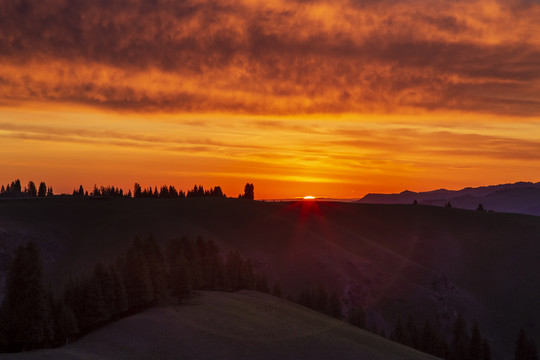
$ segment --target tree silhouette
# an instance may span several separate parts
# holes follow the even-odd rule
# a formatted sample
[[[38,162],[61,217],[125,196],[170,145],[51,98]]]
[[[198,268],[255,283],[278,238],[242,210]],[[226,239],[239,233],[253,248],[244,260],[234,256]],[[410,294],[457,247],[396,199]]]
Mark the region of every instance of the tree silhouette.
[[[341,300],[338,295],[336,291],[333,291],[330,296],[329,305],[329,311],[330,315],[340,320],[343,316],[343,312]]]
[[[34,182],[33,181],[29,181],[26,192],[29,196],[33,197],[37,197],[37,190]]]
[[[418,349],[420,344],[420,338],[418,329],[411,315],[409,315],[405,328],[405,344],[411,347]]]
[[[401,321],[401,318],[398,318],[395,328],[390,338],[394,341],[400,343],[404,344],[406,340],[405,330]]]
[[[366,316],[364,311],[361,307],[357,306],[351,306],[347,314],[347,322],[348,322],[352,325],[361,328],[365,328],[366,322]]]
[[[272,287],[272,295],[276,296],[281,298],[283,296],[281,287],[278,281],[275,281]]]
[[[239,199],[240,198],[251,200],[254,200],[254,185],[247,182],[244,188],[244,193],[241,195],[239,195]]]
[[[78,313],[76,313],[78,324],[83,329],[89,329],[99,325],[106,321],[108,318],[105,302],[99,281],[95,276],[87,276],[82,281],[79,288],[81,292],[80,298],[82,302]]]
[[[472,330],[470,343],[468,351],[468,359],[473,360],[482,359],[483,345],[483,340],[479,329],[478,324],[475,323]]]
[[[47,188],[45,183],[44,182],[40,182],[40,183],[37,195],[39,197],[45,197],[47,194]]]
[[[465,320],[461,314],[459,314],[454,324],[452,332],[451,349],[450,359],[453,360],[454,359],[459,360],[467,358],[468,345],[470,341],[467,334],[467,326]]]
[[[153,291],[149,274],[148,266],[144,258],[139,249],[140,247],[135,243],[127,252],[121,260],[121,266],[128,303],[129,309],[138,309],[145,308],[153,299]]]
[[[256,291],[262,292],[265,293],[270,293],[269,285],[267,279],[267,277],[263,274],[258,274],[256,277],[256,285],[255,287]]]
[[[141,186],[137,183],[134,184],[134,189],[133,196],[136,197],[142,197],[142,191]]]
[[[173,284],[178,295],[179,301],[183,298],[190,295],[193,285],[193,279],[192,272],[185,257],[180,257],[177,261],[174,271],[173,278]]]
[[[11,187],[10,187],[12,192],[17,193],[21,193],[22,191],[22,189],[21,184],[19,179],[16,179],[15,181],[11,183]]]
[[[52,314],[54,325],[54,336],[60,343],[67,344],[70,338],[78,334],[79,330],[78,324],[73,311],[70,307],[66,305],[63,299],[55,300],[53,298],[51,306]]]
[[[430,354],[433,354],[436,344],[436,338],[434,330],[429,320],[426,319],[423,327],[421,332],[420,341],[420,350]]]
[[[538,355],[536,345],[533,340],[528,339],[525,332],[523,328],[522,328],[519,333],[517,341],[516,340],[515,355],[514,360],[538,360]]]
[[[45,341],[53,338],[53,331],[46,294],[43,284],[43,268],[38,249],[34,243],[30,242],[29,244],[17,248],[6,282],[6,291],[3,306],[6,336],[9,343],[17,350],[26,350],[38,347]]]
[[[484,338],[483,340],[482,359],[483,360],[491,360],[491,349],[487,340],[487,339]]]
[[[150,279],[155,296],[159,297],[165,294],[167,286],[166,281],[165,267],[164,258],[160,248],[153,236],[150,236],[142,241],[140,251],[145,257],[149,272]]]

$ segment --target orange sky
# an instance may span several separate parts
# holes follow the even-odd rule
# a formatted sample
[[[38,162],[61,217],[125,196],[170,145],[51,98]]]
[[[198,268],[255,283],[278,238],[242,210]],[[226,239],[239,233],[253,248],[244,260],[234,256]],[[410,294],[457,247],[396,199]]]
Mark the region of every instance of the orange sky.
[[[0,0],[0,183],[5,184],[14,179],[45,181],[58,192],[71,192],[75,186],[113,185],[131,189],[135,180],[145,186],[172,184],[185,190],[197,183],[206,187],[221,185],[228,195],[236,196],[247,182],[255,183],[256,198],[281,198],[308,195],[355,198],[370,192],[392,192],[485,185],[508,182],[540,180],[540,46],[540,4],[530,0],[430,1],[317,0],[289,1],[208,1],[138,0],[98,2],[76,2],[64,0],[18,1]]]

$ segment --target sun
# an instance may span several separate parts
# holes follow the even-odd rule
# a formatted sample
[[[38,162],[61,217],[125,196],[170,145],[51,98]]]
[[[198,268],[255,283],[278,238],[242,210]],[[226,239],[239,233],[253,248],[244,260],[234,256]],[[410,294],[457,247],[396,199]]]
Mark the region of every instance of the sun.
[[[307,195],[309,196],[304,196],[303,199],[306,200],[313,200],[316,198],[313,196]]]

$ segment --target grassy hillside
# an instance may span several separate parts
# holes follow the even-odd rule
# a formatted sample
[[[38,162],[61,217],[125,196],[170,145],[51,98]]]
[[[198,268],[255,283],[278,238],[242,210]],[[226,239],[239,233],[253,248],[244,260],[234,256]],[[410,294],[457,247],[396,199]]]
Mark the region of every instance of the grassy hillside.
[[[48,198],[0,201],[0,262],[5,266],[11,251],[17,244],[32,240],[39,242],[46,264],[48,277],[53,287],[60,288],[69,275],[83,271],[100,259],[112,259],[131,242],[134,236],[146,236],[151,233],[160,241],[183,235],[204,237],[215,241],[224,249],[233,248],[254,259],[256,268],[267,272],[270,278],[279,279],[286,293],[294,295],[303,287],[315,286],[319,283],[337,290],[347,301],[360,304],[367,309],[369,323],[390,332],[397,317],[413,315],[421,324],[426,317],[439,316],[450,324],[458,313],[463,313],[470,323],[477,321],[491,341],[494,352],[500,356],[511,352],[519,328],[523,326],[540,342],[540,285],[540,262],[536,261],[540,250],[540,218],[523,215],[481,212],[425,206],[314,202],[265,203],[232,199],[105,199]]]
[[[190,301],[188,305],[159,307],[121,320],[61,348],[27,353],[2,355],[2,359],[11,360],[40,359],[74,360],[79,359],[115,359],[274,359],[362,359],[377,360],[408,359],[427,360],[435,358],[392,342],[332,318],[320,314],[281,299],[255,292],[242,291],[238,293],[205,292]]]

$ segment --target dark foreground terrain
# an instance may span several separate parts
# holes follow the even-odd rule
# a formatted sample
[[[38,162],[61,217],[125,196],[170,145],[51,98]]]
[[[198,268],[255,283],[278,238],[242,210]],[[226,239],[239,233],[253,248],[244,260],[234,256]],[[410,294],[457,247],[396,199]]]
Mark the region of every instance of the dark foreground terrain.
[[[410,316],[419,324],[437,319],[449,330],[458,314],[463,314],[469,326],[476,322],[490,343],[494,359],[511,358],[519,329],[523,328],[540,344],[540,261],[540,217],[492,212],[483,212],[418,205],[385,205],[304,201],[276,203],[233,199],[109,199],[59,197],[0,201],[0,271],[4,274],[16,246],[32,240],[39,245],[45,266],[47,280],[55,291],[60,291],[70,275],[87,273],[99,261],[113,261],[118,254],[126,249],[136,236],[145,237],[151,234],[162,244],[173,238],[185,235],[194,238],[199,235],[215,241],[222,250],[236,249],[252,260],[256,271],[266,273],[269,279],[280,281],[285,296],[297,297],[301,289],[321,284],[330,290],[337,290],[347,306],[354,303],[367,311],[367,326],[391,334],[399,317],[403,320]]]
[[[14,354],[2,354],[0,358],[9,360],[44,359],[71,360],[84,359],[116,360],[127,359],[322,359],[351,359],[388,360],[409,359],[426,360],[435,358],[392,342],[343,322],[275,297],[251,291],[242,291],[237,293],[203,292],[182,306],[172,305],[156,307],[141,313],[122,319],[61,348]]]

